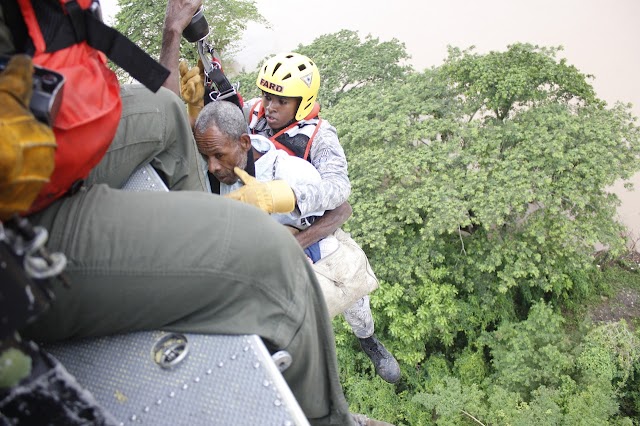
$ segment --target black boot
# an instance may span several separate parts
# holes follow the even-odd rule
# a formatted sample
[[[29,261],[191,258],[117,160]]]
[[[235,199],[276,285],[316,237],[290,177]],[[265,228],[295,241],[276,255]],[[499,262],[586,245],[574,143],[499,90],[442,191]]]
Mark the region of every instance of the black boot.
[[[359,339],[360,345],[363,350],[371,360],[375,368],[377,374],[384,380],[390,383],[396,383],[400,380],[401,376],[399,365],[394,357],[373,334],[370,338]]]
[[[394,426],[394,425],[386,422],[368,418],[367,416],[360,414],[356,414],[352,413],[351,415],[354,421],[357,426]]]

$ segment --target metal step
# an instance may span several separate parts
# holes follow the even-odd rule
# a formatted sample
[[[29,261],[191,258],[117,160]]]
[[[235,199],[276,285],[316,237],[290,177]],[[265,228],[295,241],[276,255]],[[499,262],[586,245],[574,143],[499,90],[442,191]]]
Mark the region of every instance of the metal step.
[[[121,189],[129,191],[170,191],[162,180],[155,169],[149,164],[145,164],[134,171],[127,181]]]
[[[275,363],[260,338],[255,335],[224,335],[180,334],[155,331],[112,336],[46,346],[45,350],[59,360],[78,382],[92,394],[101,406],[118,419],[121,425],[219,425],[250,426],[259,425],[288,426],[309,424]]]
[[[105,337],[47,346],[45,350],[52,355],[93,395],[100,405],[117,418],[121,425],[145,424],[150,425],[221,425],[248,426],[261,425],[288,426],[309,424],[280,372],[291,362],[290,357],[285,351],[270,355],[261,339],[256,335],[214,335],[192,334],[181,335],[154,331]],[[122,189],[130,191],[169,191],[154,168],[147,164],[135,171]]]

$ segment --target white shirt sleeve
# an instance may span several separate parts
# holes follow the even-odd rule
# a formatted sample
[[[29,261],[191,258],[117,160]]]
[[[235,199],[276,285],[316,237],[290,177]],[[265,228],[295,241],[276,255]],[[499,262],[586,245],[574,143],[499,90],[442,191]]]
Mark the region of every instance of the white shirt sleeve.
[[[295,193],[298,188],[310,185],[319,185],[322,179],[317,169],[310,163],[297,157],[291,156],[285,152],[277,149],[275,159],[273,163],[272,173],[273,179],[278,179],[286,181]],[[311,212],[308,211],[303,213],[297,208],[288,214],[274,214],[274,219],[283,224],[295,226],[300,228],[305,227],[301,219],[313,216],[322,216],[325,210],[319,210]]]

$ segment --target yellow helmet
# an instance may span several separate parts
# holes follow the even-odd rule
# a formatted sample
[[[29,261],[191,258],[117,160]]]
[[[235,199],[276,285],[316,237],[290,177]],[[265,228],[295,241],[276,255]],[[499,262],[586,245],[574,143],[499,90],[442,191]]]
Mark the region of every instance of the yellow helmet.
[[[317,66],[306,56],[292,52],[277,55],[267,60],[261,68],[258,75],[256,83],[258,87],[265,92],[284,97],[300,97],[301,101],[295,115],[295,120],[301,120],[311,112],[315,104],[320,86],[320,75]]]

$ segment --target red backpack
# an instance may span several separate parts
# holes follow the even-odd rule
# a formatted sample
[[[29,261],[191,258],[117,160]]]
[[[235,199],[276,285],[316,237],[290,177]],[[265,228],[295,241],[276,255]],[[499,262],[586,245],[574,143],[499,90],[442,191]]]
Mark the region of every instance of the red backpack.
[[[116,133],[122,109],[119,84],[115,74],[107,66],[104,52],[108,52],[110,58],[127,70],[153,91],[157,91],[168,75],[168,70],[158,64],[121,34],[103,24],[93,13],[91,0],[32,1],[28,0],[17,0],[30,39],[34,64],[59,72],[65,79],[62,101],[53,125],[57,146],[55,158],[55,170],[31,207],[30,213],[40,210],[79,185],[104,155]]]

